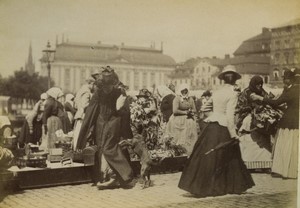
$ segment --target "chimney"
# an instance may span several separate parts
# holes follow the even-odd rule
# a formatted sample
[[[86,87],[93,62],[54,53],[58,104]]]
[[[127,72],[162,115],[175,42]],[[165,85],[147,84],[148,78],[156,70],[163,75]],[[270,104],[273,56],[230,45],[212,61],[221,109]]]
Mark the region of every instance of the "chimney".
[[[122,42],[121,45],[123,48],[125,46],[124,42]]]
[[[269,30],[269,29],[265,27],[262,28],[262,32],[263,34],[270,31]]]
[[[161,42],[161,52],[163,52],[163,42]]]
[[[225,59],[229,59],[230,57],[230,55],[229,54],[225,54]]]

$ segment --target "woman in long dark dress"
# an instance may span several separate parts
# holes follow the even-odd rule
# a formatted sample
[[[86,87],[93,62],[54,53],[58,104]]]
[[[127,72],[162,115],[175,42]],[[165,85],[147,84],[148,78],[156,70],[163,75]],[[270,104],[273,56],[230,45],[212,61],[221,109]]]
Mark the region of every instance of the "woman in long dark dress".
[[[224,80],[225,84],[222,88],[214,92],[213,97],[213,113],[204,121],[207,123],[195,145],[193,151],[184,168],[179,183],[179,188],[187,191],[197,197],[218,196],[228,194],[240,194],[255,185],[254,184],[253,180],[242,159],[240,149],[238,142],[235,142],[217,150],[213,151],[209,154],[204,154],[217,146],[226,142],[237,140],[237,136],[234,123],[234,111],[237,100],[237,92],[234,91],[234,87],[235,81],[241,77],[235,70],[233,66],[227,66],[219,76],[219,79]]]
[[[86,112],[78,138],[77,149],[83,149],[86,147],[91,129],[94,129],[92,136],[97,147],[97,151],[95,157],[95,164],[94,168],[96,169],[97,175],[94,182],[97,182],[98,188],[102,188],[115,187],[121,185],[128,185],[131,181],[133,177],[132,169],[126,156],[118,144],[123,136],[124,139],[132,138],[132,134],[129,123],[130,123],[129,119],[128,110],[124,112],[122,107],[118,107],[117,103],[118,99],[124,96],[121,89],[116,87],[118,80],[117,76],[111,67],[106,67],[102,73],[102,79],[97,81],[97,88],[86,110]]]

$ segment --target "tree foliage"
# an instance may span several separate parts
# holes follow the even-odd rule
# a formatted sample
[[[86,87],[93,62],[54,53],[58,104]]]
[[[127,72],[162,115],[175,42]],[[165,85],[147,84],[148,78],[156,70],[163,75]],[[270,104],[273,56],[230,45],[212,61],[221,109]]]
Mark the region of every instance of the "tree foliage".
[[[11,77],[5,79],[5,78],[0,77],[0,95],[4,95],[17,98],[21,98],[38,100],[41,94],[47,90],[47,77],[44,77],[40,76],[36,73],[32,74],[34,75],[29,75],[27,71],[20,70],[20,71],[15,71],[14,76],[9,76]]]

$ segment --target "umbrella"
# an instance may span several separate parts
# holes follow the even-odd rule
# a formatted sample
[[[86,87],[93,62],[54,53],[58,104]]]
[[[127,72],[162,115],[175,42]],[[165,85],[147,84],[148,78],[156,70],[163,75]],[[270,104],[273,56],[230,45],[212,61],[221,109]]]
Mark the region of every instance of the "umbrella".
[[[211,154],[210,153],[225,147],[229,145],[233,145],[239,143],[239,140],[235,139],[231,139],[231,140],[221,143],[216,146],[212,149],[206,152],[205,155]]]

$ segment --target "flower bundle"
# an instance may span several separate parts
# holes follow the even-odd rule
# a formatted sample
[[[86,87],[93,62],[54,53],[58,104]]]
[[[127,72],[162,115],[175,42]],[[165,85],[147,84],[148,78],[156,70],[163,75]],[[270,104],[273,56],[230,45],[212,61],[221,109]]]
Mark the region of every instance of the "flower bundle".
[[[254,109],[252,113],[252,115],[254,120],[254,124],[259,128],[264,129],[269,132],[272,133],[274,132],[277,124],[282,117],[283,116],[283,112],[281,110],[272,108],[270,105],[265,105],[263,106],[259,106]]]
[[[132,102],[131,106],[130,104],[131,122],[132,126],[136,128],[137,129],[139,133],[143,135],[145,139],[145,143],[148,150],[152,150],[156,148],[158,144],[159,134],[158,130],[160,125],[160,117],[156,108],[154,98],[148,97],[150,98],[140,98]]]

